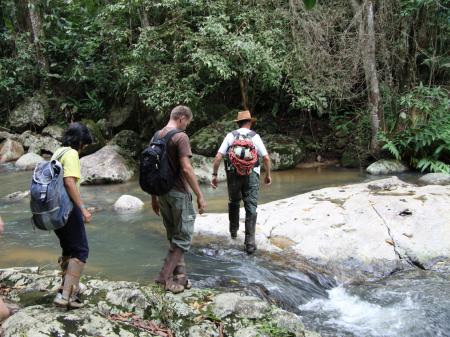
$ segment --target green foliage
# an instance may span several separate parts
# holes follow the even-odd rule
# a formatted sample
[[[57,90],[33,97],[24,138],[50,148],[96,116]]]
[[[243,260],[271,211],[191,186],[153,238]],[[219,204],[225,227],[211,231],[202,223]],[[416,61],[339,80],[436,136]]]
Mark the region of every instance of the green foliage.
[[[294,337],[295,335],[296,334],[290,332],[286,329],[278,327],[275,323],[267,322],[259,326],[259,330],[265,334],[272,337]]]
[[[304,4],[306,9],[310,9],[314,8],[314,7],[316,4],[316,0],[304,0]]]
[[[384,143],[383,148],[393,155],[397,159],[406,159],[415,167],[423,171],[440,172],[449,172],[450,168],[450,116],[448,112],[450,107],[450,102],[447,91],[438,87],[427,87],[422,84],[401,96],[398,100],[400,111],[398,118],[392,118],[392,116],[387,115],[388,131],[380,135],[380,140]]]

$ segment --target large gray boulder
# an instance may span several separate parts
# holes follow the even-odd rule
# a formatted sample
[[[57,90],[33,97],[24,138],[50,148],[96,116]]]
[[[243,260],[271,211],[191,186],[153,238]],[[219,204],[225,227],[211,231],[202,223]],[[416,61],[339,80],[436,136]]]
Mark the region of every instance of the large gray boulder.
[[[36,166],[36,165],[42,161],[44,161],[44,158],[34,153],[26,153],[18,159],[15,163],[15,165],[18,169],[23,170],[33,170]]]
[[[12,129],[15,131],[21,132],[30,128],[34,128],[41,129],[46,125],[46,115],[45,111],[47,108],[47,102],[44,96],[39,95],[35,95],[34,97],[28,98],[15,109],[10,113],[9,123]]]
[[[136,164],[131,160],[124,157],[120,154],[121,150],[118,146],[112,145],[107,145],[98,151],[90,155],[81,158],[81,184],[97,184],[122,183],[131,179],[135,173],[136,169]]]
[[[397,160],[385,160],[383,159],[369,165],[366,170],[369,174],[376,175],[386,175],[404,172],[408,170],[408,167],[401,162]]]
[[[129,155],[127,156],[136,157],[140,154],[141,150],[141,146],[139,136],[137,133],[131,130],[122,130],[114,136],[112,140],[107,145],[117,145]]]
[[[419,178],[418,182],[421,184],[426,185],[449,185],[450,183],[450,174],[442,173],[429,173]]]
[[[61,127],[57,125],[52,125],[45,127],[42,131],[42,135],[47,136],[49,136],[61,142],[63,137],[64,131],[65,130]]]
[[[130,195],[122,195],[114,204],[113,206],[114,210],[121,212],[122,211],[136,211],[142,209],[144,206],[144,202],[138,198]]]
[[[24,153],[24,149],[21,143],[18,142],[8,138],[8,139],[4,140],[0,145],[0,162],[5,162],[14,161],[20,158]]]
[[[61,142],[49,136],[44,136],[37,134],[33,133],[30,131],[26,131],[19,136],[23,145],[29,153],[35,153],[39,155],[43,153],[53,153],[61,146]]]
[[[272,135],[267,135],[262,138],[269,153],[271,159],[272,165],[272,170],[280,170],[294,168],[298,163],[304,159],[305,153],[298,142],[293,138],[288,136],[280,135]]]
[[[197,179],[200,184],[210,184],[212,176],[213,170],[213,164],[214,158],[194,154],[191,160],[192,165],[194,169]],[[226,181],[226,175],[223,162],[222,162],[218,172],[218,182]]]

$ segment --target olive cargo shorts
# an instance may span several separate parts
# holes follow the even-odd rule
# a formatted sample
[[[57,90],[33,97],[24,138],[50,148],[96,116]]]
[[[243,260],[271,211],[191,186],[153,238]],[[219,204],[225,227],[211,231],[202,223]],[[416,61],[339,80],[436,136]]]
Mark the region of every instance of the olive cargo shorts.
[[[183,193],[173,189],[161,197],[159,195],[158,200],[161,214],[165,228],[166,228],[167,238],[171,243],[181,248],[185,252],[189,250],[191,245],[194,229],[194,225],[196,214],[192,201],[192,195],[189,193]]]

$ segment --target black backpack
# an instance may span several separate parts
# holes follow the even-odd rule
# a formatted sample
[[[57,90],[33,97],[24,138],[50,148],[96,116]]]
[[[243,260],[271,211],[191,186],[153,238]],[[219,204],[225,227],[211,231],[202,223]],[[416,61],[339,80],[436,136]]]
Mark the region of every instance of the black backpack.
[[[163,138],[159,136],[160,131],[157,131],[150,142],[149,146],[141,153],[140,162],[140,168],[139,183],[142,190],[150,194],[159,196],[165,194],[171,190],[174,184],[177,172],[174,172],[170,164],[167,149],[167,145],[172,136],[183,131],[178,129],[170,130]]]

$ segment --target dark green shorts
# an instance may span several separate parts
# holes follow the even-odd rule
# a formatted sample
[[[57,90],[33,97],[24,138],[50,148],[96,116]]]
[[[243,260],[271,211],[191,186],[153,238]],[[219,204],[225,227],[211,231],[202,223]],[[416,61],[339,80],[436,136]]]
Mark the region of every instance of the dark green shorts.
[[[176,245],[185,251],[188,251],[191,245],[193,236],[196,213],[192,201],[192,195],[187,193],[183,193],[173,189],[166,194],[158,197],[159,206],[164,225],[166,229],[167,238],[171,243]]]

